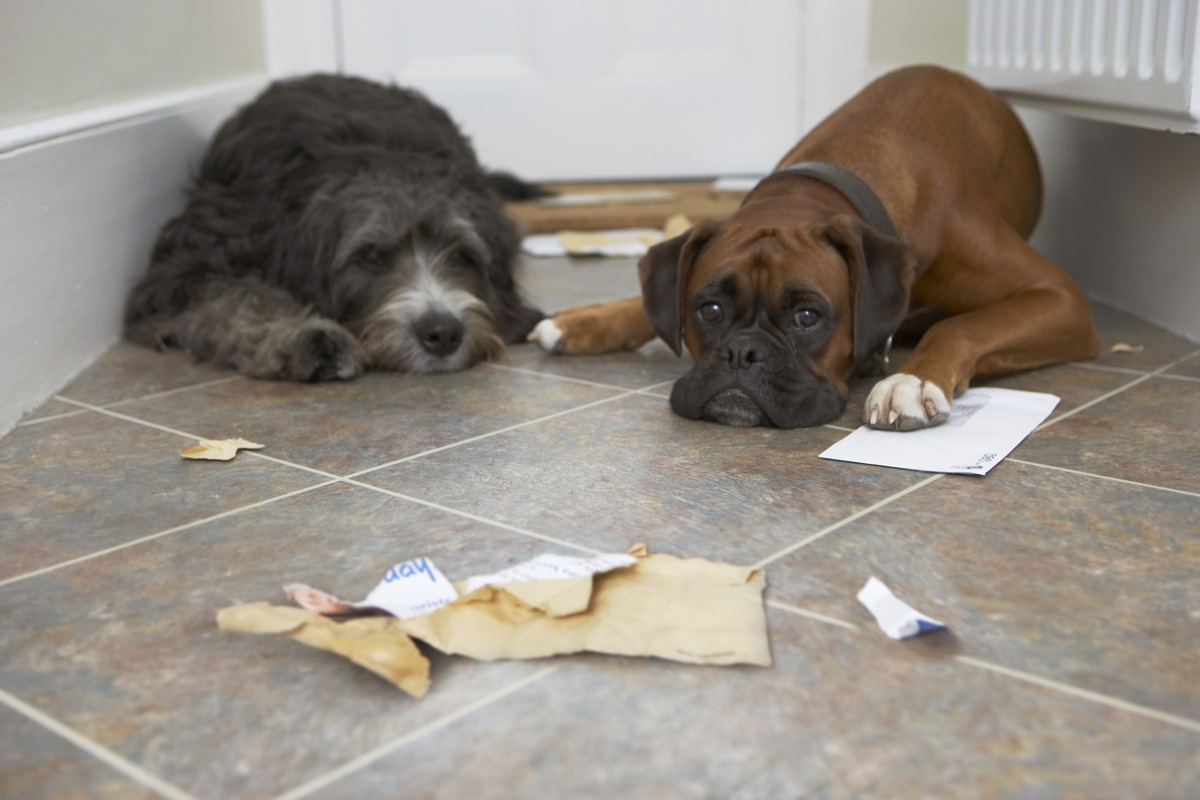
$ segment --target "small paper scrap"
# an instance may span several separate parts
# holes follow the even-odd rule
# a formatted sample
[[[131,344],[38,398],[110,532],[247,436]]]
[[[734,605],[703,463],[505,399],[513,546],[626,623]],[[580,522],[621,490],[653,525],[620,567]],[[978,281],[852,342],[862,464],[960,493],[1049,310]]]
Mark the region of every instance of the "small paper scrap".
[[[254,450],[263,448],[265,446],[240,438],[235,439],[213,440],[200,439],[195,446],[185,448],[180,451],[180,456],[187,459],[228,461],[234,458],[239,450],[243,449]]]
[[[895,641],[946,628],[944,624],[917,611],[896,597],[883,582],[872,576],[856,597],[870,611],[885,634]]]
[[[1049,394],[994,388],[969,389],[953,401],[950,420],[936,427],[904,432],[877,430],[862,426],[820,454],[820,458],[931,472],[984,475],[1001,461],[1051,413],[1060,401],[1059,397]]]
[[[1139,353],[1144,350],[1144,346],[1138,345],[1133,345],[1126,343],[1115,343],[1110,348],[1110,352],[1115,353],[1123,353],[1128,354]]]

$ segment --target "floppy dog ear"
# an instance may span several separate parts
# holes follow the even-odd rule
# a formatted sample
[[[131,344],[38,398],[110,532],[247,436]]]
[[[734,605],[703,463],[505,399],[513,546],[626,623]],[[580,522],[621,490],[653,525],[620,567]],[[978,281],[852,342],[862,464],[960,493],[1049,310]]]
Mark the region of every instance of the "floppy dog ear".
[[[643,305],[647,318],[656,332],[671,348],[677,356],[682,354],[681,341],[685,316],[683,292],[697,255],[721,227],[719,223],[708,221],[699,224],[683,234],[653,246],[639,262],[639,275],[642,287]]]
[[[858,220],[840,215],[821,232],[842,255],[849,268],[850,285],[853,298],[853,357],[856,366],[864,364],[881,349],[906,317],[916,270],[916,259],[907,246],[898,238],[882,234]]]

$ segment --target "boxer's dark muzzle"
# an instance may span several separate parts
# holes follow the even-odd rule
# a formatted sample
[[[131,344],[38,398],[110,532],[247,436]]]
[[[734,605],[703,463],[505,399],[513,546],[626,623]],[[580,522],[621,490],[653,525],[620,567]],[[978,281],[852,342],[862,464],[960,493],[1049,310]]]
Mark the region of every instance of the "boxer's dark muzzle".
[[[833,385],[815,375],[798,354],[760,328],[752,327],[735,331],[710,352],[708,356],[675,384],[670,399],[672,409],[685,418],[710,421],[733,426],[749,427],[766,425],[789,429],[824,424],[836,419],[844,412],[846,400]]]

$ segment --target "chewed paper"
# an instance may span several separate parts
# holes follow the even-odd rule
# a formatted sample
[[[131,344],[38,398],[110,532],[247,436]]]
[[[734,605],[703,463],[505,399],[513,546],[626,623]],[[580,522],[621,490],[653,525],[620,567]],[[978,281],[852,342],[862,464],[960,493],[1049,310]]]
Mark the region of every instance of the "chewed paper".
[[[862,426],[821,453],[820,458],[931,472],[984,475],[1000,462],[1054,410],[1060,399],[1055,395],[988,387],[968,390],[953,401],[951,415],[947,423],[931,428],[904,432],[877,430]]]
[[[883,632],[891,638],[897,640],[946,628],[943,623],[919,612],[896,597],[883,582],[872,576],[856,597],[872,613]]]
[[[342,615],[370,609],[378,609],[403,620],[430,613],[459,598],[459,589],[426,557],[418,557],[395,565],[389,569],[380,582],[362,602],[347,602],[328,593],[303,584],[291,584],[284,587],[289,599],[307,610],[322,614]],[[470,577],[463,584],[463,593],[469,593],[487,585],[499,586],[544,581],[563,581],[589,577],[595,574],[634,564],[637,558],[626,554],[604,554],[589,558],[546,554],[496,573]],[[552,597],[539,593],[536,600],[517,589],[516,594],[534,607],[552,602]],[[561,594],[560,587],[551,587],[553,595]],[[584,601],[591,590],[584,586]]]
[[[594,557],[542,556],[514,567],[452,583],[425,557],[394,565],[376,591],[385,595],[402,585],[403,607],[410,609],[441,603],[436,610],[401,619],[380,613],[380,607],[393,603],[373,592],[362,603],[348,603],[319,590],[296,583],[287,587],[289,597],[303,608],[278,607],[267,603],[248,603],[220,610],[217,618],[222,629],[247,633],[273,633],[340,654],[379,674],[417,697],[428,687],[428,666],[407,636],[445,653],[482,660],[542,658],[585,651],[618,655],[652,657],[693,664],[769,666],[772,662],[763,601],[765,575],[761,569],[647,552],[644,545],[636,545],[626,554],[606,554]],[[328,620],[322,615],[353,615],[348,620]],[[457,599],[445,603],[450,587],[458,592]]]
[[[289,598],[303,608],[315,613],[333,615],[347,614],[369,609],[378,609],[402,620],[429,613],[457,599],[459,595],[455,587],[427,557],[418,557],[392,566],[377,585],[362,602],[348,602],[315,588],[302,584],[291,584],[283,587]]]
[[[467,579],[465,592],[469,593],[485,585],[502,586],[509,584],[531,581],[564,580],[587,577],[595,574],[633,565],[637,559],[628,554],[604,554],[589,558],[544,554],[531,560],[494,574],[475,576]]]

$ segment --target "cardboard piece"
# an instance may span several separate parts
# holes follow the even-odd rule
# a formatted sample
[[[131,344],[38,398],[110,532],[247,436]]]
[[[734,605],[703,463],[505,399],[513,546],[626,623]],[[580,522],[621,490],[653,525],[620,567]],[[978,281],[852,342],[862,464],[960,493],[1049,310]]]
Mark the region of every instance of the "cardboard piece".
[[[240,438],[235,439],[209,440],[200,439],[195,446],[185,448],[180,451],[180,456],[187,459],[228,461],[234,459],[239,449],[261,449],[265,446]]]
[[[429,689],[429,661],[420,652],[413,641],[401,630],[400,621],[388,616],[361,617],[339,622],[300,608],[277,606],[264,601],[229,607],[218,611],[217,619],[220,630],[256,634],[281,634],[308,646],[336,653],[379,675],[414,697],[422,697]]]

